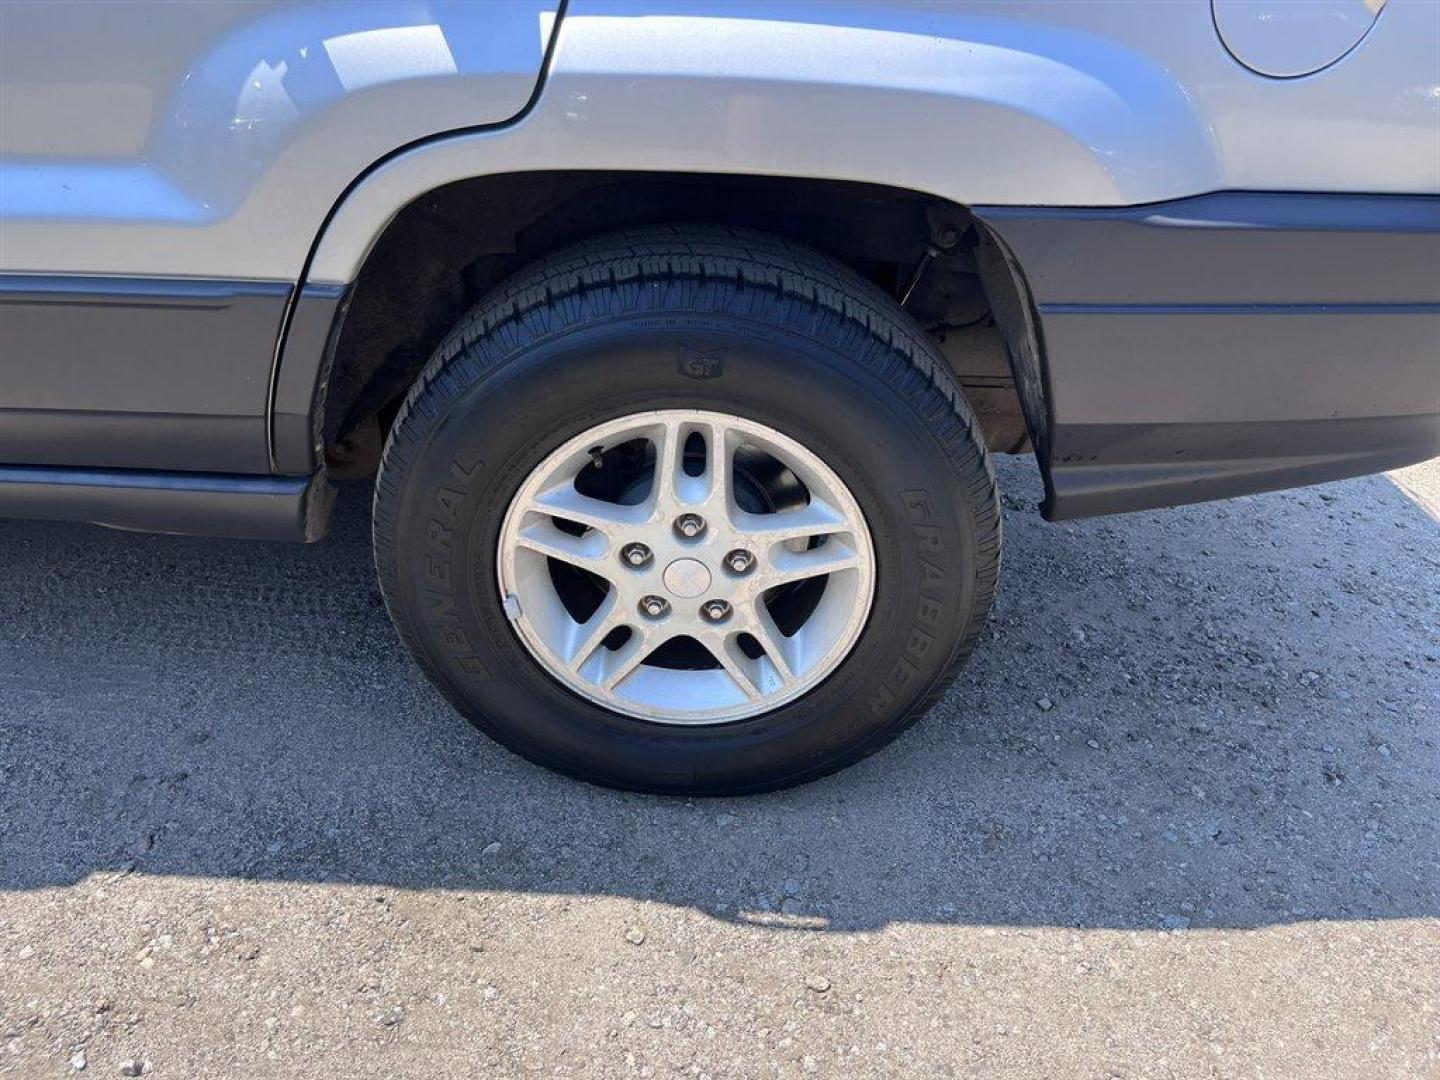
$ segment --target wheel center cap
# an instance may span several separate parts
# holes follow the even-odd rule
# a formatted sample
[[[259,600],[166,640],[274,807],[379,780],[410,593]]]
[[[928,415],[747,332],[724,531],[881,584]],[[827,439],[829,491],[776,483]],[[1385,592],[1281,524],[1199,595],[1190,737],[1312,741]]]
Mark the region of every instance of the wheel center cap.
[[[663,574],[663,581],[668,591],[676,597],[690,599],[698,597],[709,589],[711,582],[711,573],[704,563],[692,558],[680,558],[669,564]]]

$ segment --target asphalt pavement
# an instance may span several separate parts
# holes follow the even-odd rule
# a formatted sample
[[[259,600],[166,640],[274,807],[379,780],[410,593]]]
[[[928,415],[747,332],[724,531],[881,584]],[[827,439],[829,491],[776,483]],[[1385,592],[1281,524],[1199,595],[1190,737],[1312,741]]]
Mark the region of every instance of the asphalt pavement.
[[[1054,526],[1039,520],[1032,463],[1003,461],[1007,542],[1001,595],[976,657],[932,715],[886,751],[835,777],[773,796],[691,801],[619,794],[554,776],[499,749],[454,715],[401,651],[372,580],[365,485],[345,489],[332,536],[310,548],[129,534],[70,524],[0,521],[0,1074],[195,1077],[1113,1077],[1398,1078],[1440,1075],[1440,461],[1396,474],[1203,506]]]

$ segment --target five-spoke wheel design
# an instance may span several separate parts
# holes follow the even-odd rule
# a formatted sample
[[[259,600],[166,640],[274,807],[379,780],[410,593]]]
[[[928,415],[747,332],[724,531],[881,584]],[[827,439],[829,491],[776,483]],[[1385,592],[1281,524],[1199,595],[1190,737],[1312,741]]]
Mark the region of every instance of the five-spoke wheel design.
[[[715,724],[753,717],[803,695],[827,676],[853,647],[865,624],[875,589],[872,540],[858,504],[842,480],[817,455],[771,426],[710,411],[668,410],[634,414],[593,427],[551,451],[520,486],[501,525],[497,565],[500,597],[522,643],[550,675],[590,701],[627,715],[672,724]]]

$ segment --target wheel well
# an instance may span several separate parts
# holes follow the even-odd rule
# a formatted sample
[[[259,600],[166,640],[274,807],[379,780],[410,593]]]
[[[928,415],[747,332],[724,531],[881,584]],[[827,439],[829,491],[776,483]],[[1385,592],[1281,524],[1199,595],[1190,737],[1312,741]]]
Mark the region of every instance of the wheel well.
[[[629,227],[667,223],[701,222],[750,227],[804,242],[846,263],[903,302],[946,354],[993,450],[1017,452],[1029,446],[1002,333],[991,313],[1009,301],[986,295],[1006,282],[989,274],[983,284],[977,250],[986,234],[964,206],[907,190],[840,181],[705,174],[554,171],[481,177],[455,182],[425,194],[399,211],[371,250],[356,281],[335,344],[320,417],[328,462],[337,474],[364,474],[377,464],[381,436],[417,373],[459,316],[506,276],[545,253],[584,238]]]

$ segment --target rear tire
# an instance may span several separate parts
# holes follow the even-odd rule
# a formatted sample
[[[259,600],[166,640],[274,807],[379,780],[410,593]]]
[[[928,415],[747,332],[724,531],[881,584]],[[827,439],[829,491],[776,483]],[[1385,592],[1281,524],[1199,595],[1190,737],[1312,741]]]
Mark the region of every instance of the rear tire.
[[[891,299],[843,266],[809,249],[766,235],[712,226],[637,230],[579,244],[526,269],[474,308],[443,342],[406,399],[388,437],[375,496],[374,537],[381,589],[403,641],[444,696],[483,731],[534,762],[598,784],[641,791],[710,795],[767,790],[820,777],[877,750],[919,717],[941,694],[975,644],[997,584],[1001,524],[993,476],[973,417],[926,336]],[[587,616],[526,594],[579,588],[548,558],[515,586],[513,560],[517,498],[538,489],[537,470],[555,468],[556,451],[593,431],[619,431],[659,416],[733,417],[738,430],[759,432],[760,450],[744,442],[745,469],[712,452],[692,424],[685,452],[725,463],[717,472],[754,513],[735,515],[768,527],[781,488],[796,506],[849,502],[859,523],[844,539],[791,542],[802,557],[824,550],[857,552],[855,577],[821,577],[810,587],[820,600],[793,599],[801,586],[765,594],[778,625],[777,594],[794,608],[839,612],[829,663],[789,698],[764,696],[785,670],[783,653],[808,662],[802,630],[707,665],[704,623],[693,622],[700,651],[646,654],[608,697],[562,671],[546,642],[577,640],[563,621]],[[663,561],[676,554],[668,532],[623,533],[662,488],[659,467],[648,463],[664,432],[595,450],[599,470],[635,496],[616,495],[623,526],[571,527],[566,519],[524,518],[567,545],[552,526],[573,531],[598,574],[594,592],[617,598],[633,584],[619,561],[621,541],[648,538]],[[633,595],[626,591],[622,616],[636,627],[604,638],[586,668],[598,686],[650,624],[633,618]],[[693,541],[705,588],[734,588],[737,619],[749,593],[726,577],[719,518],[714,532]],[[665,617],[688,618],[709,593],[666,592],[660,566],[645,564],[645,589],[664,594]],[[743,690],[753,669],[749,705],[735,705],[724,677]],[[842,601],[865,604],[847,638]],[[822,462],[820,470],[785,460],[788,453]],[[646,715],[652,685],[665,709]]]

